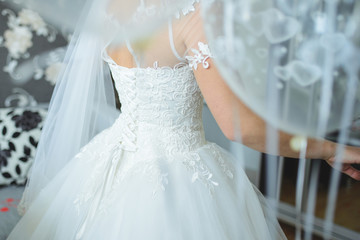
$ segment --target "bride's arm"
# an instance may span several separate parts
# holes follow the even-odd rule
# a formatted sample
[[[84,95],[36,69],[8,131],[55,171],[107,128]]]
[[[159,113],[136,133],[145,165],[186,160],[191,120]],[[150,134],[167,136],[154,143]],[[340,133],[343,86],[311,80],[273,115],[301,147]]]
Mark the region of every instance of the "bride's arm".
[[[291,139],[295,136],[278,130],[278,149],[270,150],[266,149],[266,122],[252,111],[238,98],[234,94],[223,80],[212,61],[208,60],[210,65],[207,69],[200,67],[194,72],[199,86],[210,110],[225,136],[231,140],[239,140],[245,145],[258,151],[271,154],[276,154],[287,157],[299,158],[299,152],[293,150],[290,143]],[[331,141],[309,138],[307,144],[306,158],[323,159],[333,166],[335,159],[337,144]],[[352,147],[345,147],[345,152],[342,160],[344,164],[340,170],[356,180],[360,180],[360,171],[352,167],[351,164],[360,164],[360,148]],[[236,132],[240,132],[241,139],[236,139]]]
[[[295,136],[278,130],[278,144],[279,148],[269,151],[266,147],[266,122],[252,111],[238,98],[234,94],[223,80],[216,68],[212,60],[208,60],[210,65],[207,69],[200,67],[194,72],[199,86],[210,110],[225,136],[231,140],[239,140],[245,145],[258,151],[271,154],[275,154],[287,157],[299,158],[299,152],[293,150],[290,143],[291,139]],[[331,141],[308,138],[306,158],[322,159],[327,161],[330,165],[334,164],[337,144]],[[344,155],[342,160],[344,164],[341,171],[355,179],[360,181],[360,171],[352,167],[351,164],[360,164],[360,148],[352,147],[346,147]],[[236,139],[236,132],[240,132],[241,139]]]
[[[205,66],[201,63],[197,64],[197,68],[194,72],[196,79],[209,108],[218,124],[225,136],[231,140],[238,140],[247,146],[261,152],[295,158],[299,158],[299,152],[295,151],[290,145],[291,139],[295,136],[278,130],[278,149],[270,150],[266,148],[266,125],[265,121],[253,112],[235,95],[223,80],[211,58],[205,58]],[[199,50],[199,42],[205,43],[207,42],[203,28],[199,7],[188,19],[182,32],[182,41],[186,48]],[[321,159],[326,160],[331,166],[334,163],[336,151],[338,145],[333,142],[321,139],[308,139],[306,158]],[[360,171],[352,167],[351,164],[360,164],[360,148],[352,147],[346,147],[343,156],[343,165],[341,171],[355,179],[360,180]],[[194,55],[195,53],[191,50],[187,52]],[[237,135],[240,131],[240,140]],[[187,59],[191,61],[191,57]]]

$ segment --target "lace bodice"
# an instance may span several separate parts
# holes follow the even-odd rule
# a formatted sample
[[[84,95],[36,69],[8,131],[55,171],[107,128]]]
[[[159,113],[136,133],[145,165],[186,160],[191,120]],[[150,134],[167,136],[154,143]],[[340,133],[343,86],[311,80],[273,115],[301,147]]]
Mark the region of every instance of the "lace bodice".
[[[127,68],[117,65],[107,54],[104,58],[109,64],[122,105],[122,113],[117,122],[121,127],[125,128],[122,144],[128,149],[136,150],[141,142],[150,139],[153,141],[155,137],[161,142],[166,143],[166,149],[169,151],[178,151],[195,149],[205,142],[202,124],[202,112],[203,98],[194,76],[192,69],[187,62],[181,63],[172,68],[171,67]],[[155,136],[151,137],[152,132]]]
[[[139,124],[146,123],[172,128],[182,126],[186,126],[193,129],[199,129],[199,121],[201,117],[202,96],[196,82],[191,68],[186,65],[179,65],[174,68],[167,67],[153,68],[138,68],[128,69],[112,64],[110,65],[115,81],[115,85],[120,97],[121,102],[123,105],[122,110],[123,114],[129,115],[137,113],[136,119]]]
[[[142,156],[160,154],[159,157],[167,156],[169,160],[180,153],[182,157],[182,163],[192,174],[192,182],[199,180],[205,184],[211,193],[218,184],[213,178],[213,174],[197,153],[198,148],[208,149],[215,157],[224,172],[229,178],[233,178],[233,172],[221,157],[217,147],[206,141],[202,121],[202,115],[203,97],[197,84],[192,67],[195,63],[191,62],[183,62],[172,68],[168,67],[136,68],[126,68],[118,65],[105,53],[104,60],[109,64],[120,99],[122,106],[122,112],[114,125],[120,132],[118,140],[120,149],[137,152]],[[140,160],[138,167],[157,180],[159,189],[165,189],[166,175],[153,169],[154,163],[146,164],[146,160]],[[208,67],[205,61],[196,63]]]
[[[162,148],[160,152],[164,150],[168,153],[192,151],[204,145],[205,141],[202,123],[202,115],[203,98],[193,73],[200,67],[209,68],[208,60],[212,55],[207,44],[202,42],[204,34],[202,30],[194,28],[200,17],[200,11],[193,5],[198,1],[193,1],[188,10],[182,12],[184,16],[170,22],[148,39],[139,40],[140,42],[126,42],[126,46],[120,44],[119,46],[110,44],[103,51],[103,59],[109,64],[122,107],[122,114],[116,123],[124,132],[120,140],[124,149],[136,151],[139,147],[148,146]],[[111,56],[108,55],[108,49],[113,53],[119,53]],[[136,67],[128,68],[119,65],[129,66],[138,66]],[[148,140],[157,143],[148,145]]]

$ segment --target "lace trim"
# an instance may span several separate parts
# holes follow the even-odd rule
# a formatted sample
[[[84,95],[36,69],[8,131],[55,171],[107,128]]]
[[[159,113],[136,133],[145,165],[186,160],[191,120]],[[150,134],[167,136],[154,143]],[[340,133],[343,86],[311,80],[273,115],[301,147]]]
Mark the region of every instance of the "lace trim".
[[[160,71],[164,70],[166,71],[171,70],[173,71],[182,70],[186,71],[191,70],[186,62],[180,62],[173,66],[174,67],[166,66],[159,66],[158,60],[154,62],[152,67],[132,67],[130,68],[119,65],[110,57],[106,51],[105,47],[102,51],[102,59],[111,66],[113,66],[119,69],[127,71],[152,71],[156,70],[155,71],[161,70]]]
[[[213,55],[212,55],[208,45],[202,42],[198,42],[198,46],[199,50],[192,48],[191,49],[191,50],[194,54],[194,56],[187,56],[185,57],[188,62],[189,62],[189,66],[197,70],[198,64],[202,63],[203,68],[207,69],[210,65],[207,61],[208,59],[213,57]]]
[[[175,16],[178,20],[181,16],[181,14],[184,16],[188,15],[190,13],[195,11],[195,5],[197,2],[198,4],[200,0],[190,0],[188,5],[179,11],[175,14]]]

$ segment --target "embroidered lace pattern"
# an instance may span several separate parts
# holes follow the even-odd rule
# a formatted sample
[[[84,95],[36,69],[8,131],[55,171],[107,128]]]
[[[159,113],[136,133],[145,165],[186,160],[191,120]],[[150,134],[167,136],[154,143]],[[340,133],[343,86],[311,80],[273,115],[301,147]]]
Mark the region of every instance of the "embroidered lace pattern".
[[[200,49],[196,49],[192,48],[191,50],[194,54],[194,56],[185,56],[186,60],[188,60],[189,64],[189,66],[195,68],[193,69],[197,70],[198,64],[202,64],[202,65],[205,69],[209,68],[209,63],[206,61],[210,58],[213,57],[207,44],[205,44],[202,42],[198,42],[198,48]]]
[[[209,67],[207,60],[212,56],[208,47],[205,43],[198,42],[199,50],[193,49],[194,57],[186,57],[187,62],[182,62],[173,67],[159,67],[155,62],[154,67],[142,68],[126,68],[118,65],[107,55],[103,57],[109,64],[122,105],[122,113],[112,127],[112,131],[118,131],[117,137],[111,137],[106,150],[98,151],[88,151],[93,146],[97,146],[101,140],[96,137],[88,144],[82,150],[76,157],[81,162],[94,156],[84,156],[84,154],[99,154],[95,157],[102,160],[95,163],[95,169],[74,202],[79,214],[85,206],[91,208],[78,233],[79,240],[87,226],[87,222],[92,219],[92,214],[106,214],[106,210],[116,194],[116,188],[130,176],[142,176],[154,186],[153,193],[154,198],[160,192],[165,191],[169,183],[169,173],[166,166],[175,165],[184,167],[190,174],[191,183],[202,182],[212,196],[219,184],[200,152],[204,151],[211,154],[216,160],[221,170],[228,179],[233,179],[233,169],[227,162],[217,146],[206,141],[202,123],[202,115],[203,97],[196,82],[193,71],[200,63],[205,68]],[[122,161],[129,158],[129,153],[132,157],[126,162]]]
[[[164,154],[170,162],[180,154],[182,163],[192,174],[192,182],[201,181],[207,186],[211,193],[218,184],[212,174],[197,152],[199,148],[206,147],[213,152],[227,177],[232,178],[232,171],[222,159],[214,146],[206,142],[202,124],[202,114],[203,98],[190,66],[184,63],[172,68],[168,67],[146,68],[125,68],[117,65],[110,60],[109,63],[122,104],[122,113],[115,124],[120,134],[114,145],[109,150],[113,155],[109,153],[100,153],[99,159],[112,159],[111,165],[115,165],[122,151],[133,152],[145,151],[150,151],[148,155],[153,156],[153,152]],[[168,181],[166,172],[162,172],[156,167],[155,158],[130,164],[127,170],[133,174],[144,173],[148,175],[149,180],[157,182],[157,189],[154,189],[154,196],[159,191],[165,190]],[[100,161],[96,167],[99,171],[88,180],[88,189],[97,189],[99,176],[113,167]],[[89,200],[91,196],[84,191],[76,201],[78,205]],[[121,182],[125,175],[117,175],[112,172],[114,178],[112,182]],[[78,154],[83,154],[84,150]]]

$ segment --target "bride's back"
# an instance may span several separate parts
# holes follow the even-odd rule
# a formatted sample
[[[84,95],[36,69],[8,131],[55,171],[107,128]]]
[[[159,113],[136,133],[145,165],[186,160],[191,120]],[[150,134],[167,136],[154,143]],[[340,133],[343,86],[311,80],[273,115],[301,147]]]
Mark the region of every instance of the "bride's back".
[[[160,67],[165,66],[173,67],[177,64],[187,62],[186,56],[194,54],[190,49],[193,48],[198,49],[197,45],[199,41],[204,41],[204,34],[202,26],[199,4],[195,4],[193,9],[182,11],[179,17],[174,17],[164,24],[151,35],[135,41],[116,45],[112,44],[108,46],[107,51],[108,54],[118,65],[129,68],[139,67],[142,68],[158,66]]]

